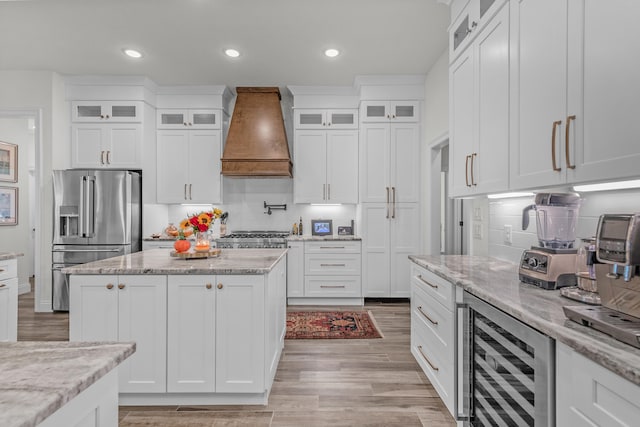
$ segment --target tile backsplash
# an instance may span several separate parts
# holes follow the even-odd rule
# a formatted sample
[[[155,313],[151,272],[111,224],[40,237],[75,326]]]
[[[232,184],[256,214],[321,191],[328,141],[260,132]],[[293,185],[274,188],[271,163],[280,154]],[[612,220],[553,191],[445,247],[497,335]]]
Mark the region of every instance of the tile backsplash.
[[[488,232],[489,240],[489,255],[498,258],[517,263],[524,249],[537,245],[537,236],[535,216],[535,211],[530,212],[530,223],[527,230],[522,230],[522,210],[527,206],[534,203],[534,196],[517,198],[489,200],[489,228]],[[631,190],[624,190],[600,192],[581,193],[582,201],[576,233],[577,238],[590,237],[595,235],[598,220],[601,214],[608,213],[631,213],[640,212],[640,188]],[[505,225],[511,226],[512,244],[505,243]]]

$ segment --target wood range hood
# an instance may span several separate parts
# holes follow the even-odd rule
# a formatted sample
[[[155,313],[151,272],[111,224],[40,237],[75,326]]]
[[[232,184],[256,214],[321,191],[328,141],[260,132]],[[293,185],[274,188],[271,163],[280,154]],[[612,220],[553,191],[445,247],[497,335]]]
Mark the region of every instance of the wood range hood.
[[[237,97],[223,154],[222,159],[222,175],[233,177],[292,177],[292,165],[280,101],[281,95],[278,87],[236,87]]]

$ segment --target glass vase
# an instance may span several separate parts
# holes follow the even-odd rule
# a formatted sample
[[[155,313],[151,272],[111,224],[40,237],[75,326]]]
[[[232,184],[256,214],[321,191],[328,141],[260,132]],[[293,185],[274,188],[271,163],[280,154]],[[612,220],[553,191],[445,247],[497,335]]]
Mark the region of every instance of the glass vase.
[[[200,252],[208,252],[210,249],[210,240],[208,232],[196,232],[195,239],[195,245],[194,247],[195,251]]]

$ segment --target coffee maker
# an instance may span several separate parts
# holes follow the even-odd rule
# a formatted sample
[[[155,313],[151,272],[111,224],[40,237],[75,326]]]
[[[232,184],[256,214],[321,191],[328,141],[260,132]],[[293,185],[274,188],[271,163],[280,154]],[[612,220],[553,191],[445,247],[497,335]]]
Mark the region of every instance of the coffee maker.
[[[602,306],[569,306],[563,307],[565,314],[569,319],[608,334],[621,341],[640,348],[640,214],[621,214],[617,215],[605,214],[600,217],[596,237],[596,255],[599,262],[596,266],[596,278]]]
[[[520,281],[538,286],[544,289],[555,289],[576,285],[575,264],[577,250],[574,248],[576,227],[581,200],[579,195],[574,193],[537,193],[535,199],[535,203],[526,207],[523,211],[522,222],[522,229],[527,230],[529,223],[529,211],[535,209],[538,241],[539,245],[523,252],[519,267],[519,277]]]

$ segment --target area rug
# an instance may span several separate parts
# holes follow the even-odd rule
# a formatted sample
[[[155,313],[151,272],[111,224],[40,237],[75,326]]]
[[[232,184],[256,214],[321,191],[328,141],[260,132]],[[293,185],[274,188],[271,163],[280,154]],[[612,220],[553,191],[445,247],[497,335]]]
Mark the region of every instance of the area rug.
[[[287,312],[286,339],[364,339],[383,338],[382,334],[379,330],[370,311],[364,312],[318,311]]]

